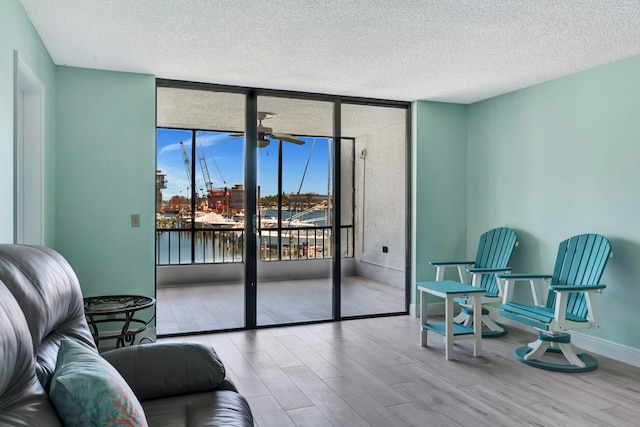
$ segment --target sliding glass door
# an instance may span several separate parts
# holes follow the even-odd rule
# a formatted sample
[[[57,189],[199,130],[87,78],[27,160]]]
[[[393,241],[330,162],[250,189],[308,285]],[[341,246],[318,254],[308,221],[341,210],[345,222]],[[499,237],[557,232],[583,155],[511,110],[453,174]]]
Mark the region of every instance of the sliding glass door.
[[[246,233],[244,218],[245,195],[244,176],[245,141],[243,136],[245,96],[241,94],[176,88],[159,87],[157,92],[158,106],[156,194],[156,266],[157,332],[161,335],[240,328],[245,327],[244,241]]]
[[[257,322],[259,326],[333,319],[332,287],[332,220],[333,216],[332,175],[332,128],[333,106],[331,102],[268,96],[258,96],[257,104],[258,132],[257,178],[259,207],[257,225]]]
[[[342,240],[355,242],[345,246],[353,252],[343,251],[341,275],[341,313],[343,317],[348,317],[395,313],[404,311],[407,305],[406,282],[408,244],[407,240],[408,202],[407,110],[403,108],[344,103],[341,109],[341,133],[343,137],[341,151],[341,222]]]
[[[159,335],[183,334],[344,319],[345,318],[408,312],[408,163],[407,145],[408,103],[353,100],[338,97],[166,81],[159,81],[157,90],[156,257],[157,330]]]

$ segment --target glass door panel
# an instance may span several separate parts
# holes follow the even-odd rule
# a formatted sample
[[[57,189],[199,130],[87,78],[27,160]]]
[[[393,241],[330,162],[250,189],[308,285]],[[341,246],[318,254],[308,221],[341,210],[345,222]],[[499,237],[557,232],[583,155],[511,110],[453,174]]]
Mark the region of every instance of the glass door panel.
[[[406,308],[406,262],[407,186],[406,119],[407,109],[365,105],[342,104],[341,115],[341,230],[342,234],[341,305],[342,317],[404,312]]]
[[[332,216],[332,133],[333,103],[329,102],[264,96],[258,96],[258,176],[257,265],[257,325],[285,324],[329,319],[333,317],[331,264]]]
[[[157,87],[156,261],[157,331],[159,335],[212,331],[222,329],[241,328],[245,326],[244,256],[244,154],[245,96],[240,94],[191,89]]]
[[[170,265],[191,264],[192,260],[191,229],[191,167],[190,163],[192,130],[166,129],[158,128],[157,133],[157,164],[158,168],[156,174],[156,265]],[[168,165],[172,162],[179,162],[175,168]],[[187,157],[188,162],[184,163],[183,152]]]

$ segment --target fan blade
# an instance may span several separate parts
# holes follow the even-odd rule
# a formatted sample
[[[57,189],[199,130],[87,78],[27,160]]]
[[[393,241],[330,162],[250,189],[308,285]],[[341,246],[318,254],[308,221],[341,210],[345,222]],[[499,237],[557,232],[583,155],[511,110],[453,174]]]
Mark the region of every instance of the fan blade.
[[[234,137],[244,137],[244,133],[236,133],[232,134],[229,134],[229,136]]]
[[[270,136],[275,139],[296,144],[299,145],[304,145],[306,141],[299,140],[294,138],[293,136],[284,134],[271,134]]]

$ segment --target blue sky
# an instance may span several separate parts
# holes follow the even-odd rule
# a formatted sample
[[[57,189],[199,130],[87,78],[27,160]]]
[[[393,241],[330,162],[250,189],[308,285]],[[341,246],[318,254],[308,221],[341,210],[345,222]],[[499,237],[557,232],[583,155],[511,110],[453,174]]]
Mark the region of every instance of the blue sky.
[[[307,143],[301,146],[289,143],[283,143],[283,192],[288,193],[310,193],[327,194],[328,183],[328,138],[297,137]],[[206,189],[199,159],[203,153],[214,188],[231,187],[237,183],[244,184],[244,139],[220,132],[203,132],[196,132],[197,143],[196,162],[196,189]],[[175,195],[187,196],[187,188],[191,191],[180,146],[182,140],[190,160],[192,140],[191,131],[157,129],[157,168],[166,174],[167,188],[162,191],[164,201]],[[278,142],[273,140],[268,147],[258,149],[258,183],[261,188],[261,196],[277,195],[277,174]],[[307,174],[303,173],[308,160]]]

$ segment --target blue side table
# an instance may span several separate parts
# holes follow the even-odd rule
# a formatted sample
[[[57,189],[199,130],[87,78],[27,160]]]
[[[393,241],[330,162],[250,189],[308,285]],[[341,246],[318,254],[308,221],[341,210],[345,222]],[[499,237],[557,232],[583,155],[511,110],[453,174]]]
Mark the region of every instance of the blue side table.
[[[420,293],[421,325],[420,346],[427,347],[427,331],[432,331],[444,336],[445,346],[445,357],[447,361],[453,359],[453,340],[474,339],[474,357],[480,356],[481,352],[482,327],[481,318],[481,298],[485,291],[480,288],[454,281],[430,281],[417,283],[417,288]],[[468,327],[454,323],[454,300],[458,297],[470,297],[473,305],[473,328]],[[445,299],[445,322],[428,323],[427,303],[425,294],[431,294]]]

